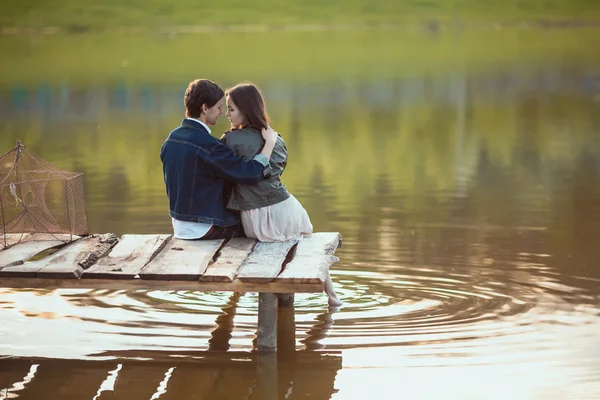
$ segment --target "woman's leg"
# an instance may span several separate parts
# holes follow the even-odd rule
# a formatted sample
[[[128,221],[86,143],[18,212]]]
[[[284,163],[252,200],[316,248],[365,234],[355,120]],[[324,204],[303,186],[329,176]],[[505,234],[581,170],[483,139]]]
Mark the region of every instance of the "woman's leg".
[[[324,286],[324,290],[325,292],[328,296],[328,305],[334,307],[341,306],[343,303],[338,297],[334,290],[330,272],[328,271],[326,280]]]

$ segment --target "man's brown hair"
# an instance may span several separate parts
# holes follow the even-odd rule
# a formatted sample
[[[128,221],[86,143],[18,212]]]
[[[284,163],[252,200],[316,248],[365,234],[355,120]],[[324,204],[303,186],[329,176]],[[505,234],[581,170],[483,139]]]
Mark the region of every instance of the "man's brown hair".
[[[227,90],[226,93],[237,107],[246,120],[246,126],[248,126],[260,130],[269,126],[269,118],[266,109],[265,102],[261,93],[255,85],[247,83],[242,84],[239,84]]]
[[[186,115],[191,118],[199,118],[202,111],[202,105],[205,104],[208,108],[212,108],[215,104],[223,98],[224,92],[222,88],[217,84],[207,79],[197,79],[189,83],[184,96],[184,104],[186,108]]]

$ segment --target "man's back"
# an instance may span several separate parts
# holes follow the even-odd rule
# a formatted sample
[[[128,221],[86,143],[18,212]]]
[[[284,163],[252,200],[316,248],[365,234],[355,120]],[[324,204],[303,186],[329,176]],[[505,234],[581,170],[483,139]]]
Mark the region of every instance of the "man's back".
[[[210,135],[200,122],[185,118],[180,126],[171,132],[162,147],[160,156],[163,163],[163,174],[170,206],[170,215],[177,220],[199,222],[221,226],[229,226],[240,222],[236,214],[225,209],[223,194],[225,179],[240,183],[255,184],[264,179],[264,174],[269,172],[268,161],[263,155],[263,162],[256,159],[246,161],[236,156],[229,147]]]

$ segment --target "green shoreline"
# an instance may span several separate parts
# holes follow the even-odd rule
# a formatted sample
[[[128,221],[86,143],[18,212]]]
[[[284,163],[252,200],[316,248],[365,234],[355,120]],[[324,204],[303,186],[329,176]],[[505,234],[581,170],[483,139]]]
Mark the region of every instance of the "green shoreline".
[[[243,2],[239,0],[224,0],[200,3],[196,0],[180,0],[176,2],[169,0],[105,0],[101,2],[90,2],[86,0],[49,0],[41,2],[1,0],[0,27],[21,29],[55,27],[67,30],[100,30],[108,28],[133,27],[159,28],[169,26],[192,26],[201,25],[226,26],[257,25],[280,26],[307,25],[313,24],[330,26],[351,25],[371,25],[386,24],[399,25],[427,23],[450,24],[459,22],[465,24],[519,23],[525,21],[571,21],[575,23],[600,20],[600,3],[595,0],[509,0],[498,2],[491,2],[484,0],[382,0],[375,2],[371,0],[329,0],[325,2],[314,0],[258,0],[251,2]]]
[[[85,85],[91,82],[126,82],[130,84],[153,82],[163,84],[182,83],[199,74],[223,81],[232,76],[239,76],[243,69],[243,79],[260,82],[313,82],[334,80],[359,81],[375,76],[385,79],[400,75],[428,73],[458,73],[491,70],[510,65],[556,62],[562,65],[598,65],[600,54],[589,50],[596,43],[597,29],[569,29],[529,30],[507,29],[499,30],[466,31],[457,35],[443,31],[432,40],[430,35],[413,31],[401,32],[376,31],[324,32],[258,32],[252,35],[236,32],[225,32],[216,36],[210,35],[127,35],[111,32],[76,35],[51,35],[32,38],[28,36],[0,36],[0,52],[6,56],[0,66],[0,88],[12,87],[17,84],[29,85],[38,82],[58,84],[67,81],[72,85]],[[240,70],[240,64],[232,60],[228,49],[236,49],[237,59],[246,61]],[[185,63],[172,63],[183,56],[187,59]],[[203,52],[189,52],[201,45]],[[210,63],[203,62],[206,54],[210,55]]]
[[[505,29],[559,29],[600,28],[600,18],[594,19],[541,19],[510,20],[471,21],[427,19],[401,23],[391,23],[387,22],[375,23],[328,24],[318,23],[292,24],[220,24],[147,26],[143,25],[131,26],[99,26],[75,24],[64,26],[8,26],[0,27],[0,34],[5,36],[29,34],[51,35],[62,34],[105,33],[140,34],[148,33],[167,34],[194,34],[227,32],[236,33],[281,32],[321,32],[354,31],[395,31],[412,30],[436,32],[443,31],[482,30]]]

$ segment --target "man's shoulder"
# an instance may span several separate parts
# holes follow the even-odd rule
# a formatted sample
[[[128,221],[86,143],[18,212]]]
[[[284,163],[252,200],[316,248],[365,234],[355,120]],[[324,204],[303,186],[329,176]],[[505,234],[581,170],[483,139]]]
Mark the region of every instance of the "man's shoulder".
[[[192,134],[191,130],[185,127],[178,126],[169,133],[166,140],[167,143],[171,142],[172,143],[187,144],[185,143],[194,144],[197,142]]]
[[[209,145],[213,145],[218,142],[218,139],[213,137],[205,130],[200,130],[189,127],[184,124],[173,129],[169,134],[166,140],[174,142],[186,143],[192,145],[198,146]]]

